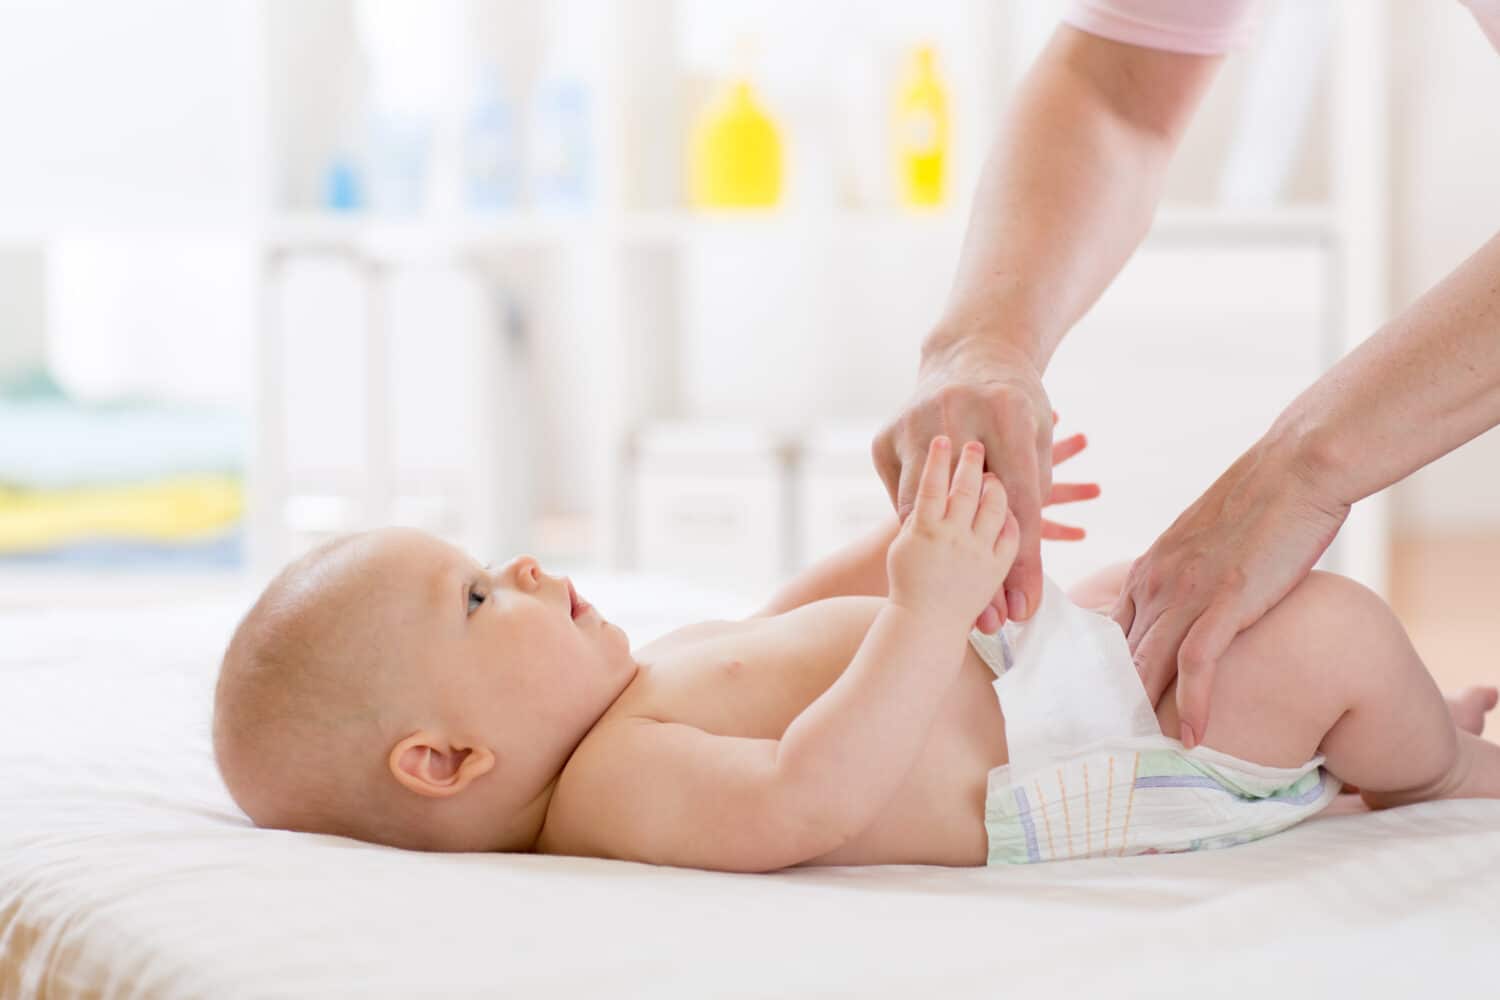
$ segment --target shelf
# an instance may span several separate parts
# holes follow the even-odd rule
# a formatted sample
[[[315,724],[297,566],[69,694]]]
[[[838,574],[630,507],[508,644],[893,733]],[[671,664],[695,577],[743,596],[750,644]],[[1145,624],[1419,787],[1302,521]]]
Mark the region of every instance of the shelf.
[[[748,238],[782,238],[790,241],[846,239],[862,242],[889,239],[903,240],[928,236],[960,241],[968,224],[966,216],[950,209],[927,214],[891,211],[860,213],[793,213],[784,211],[703,213],[676,211],[636,213],[625,216],[620,238],[628,245],[661,247],[692,243],[695,239],[740,236]],[[1337,232],[1336,216],[1328,206],[1282,206],[1265,210],[1238,210],[1207,207],[1165,206],[1158,212],[1151,234],[1154,239],[1189,242],[1310,242],[1332,238]]]
[[[385,260],[512,248],[567,245],[588,240],[598,231],[596,216],[584,213],[569,215],[519,211],[513,214],[436,219],[425,218],[393,219],[364,215],[309,212],[285,214],[275,218],[263,235],[261,244],[269,249],[290,250],[329,249],[355,251]]]
[[[968,218],[951,208],[929,213],[882,211],[837,213],[781,210],[701,212],[682,210],[628,212],[611,221],[596,211],[567,214],[525,210],[488,216],[396,219],[367,215],[309,211],[280,214],[259,230],[259,241],[265,248],[287,250],[327,249],[354,250],[381,258],[423,257],[441,253],[580,244],[606,236],[628,247],[663,247],[722,237],[879,240],[931,236],[962,238]],[[1339,226],[1333,209],[1322,204],[1250,210],[1165,205],[1158,212],[1151,236],[1170,240],[1275,242],[1320,240],[1336,235]],[[0,230],[0,250],[41,250],[50,242],[71,237],[232,238],[254,229],[250,226],[206,226],[66,228],[49,231]]]
[[[1338,218],[1332,207],[1320,204],[1279,206],[1267,209],[1247,210],[1206,206],[1164,206],[1159,209],[1151,233],[1153,239],[1189,242],[1227,242],[1248,243],[1315,242],[1334,238],[1338,232]]]

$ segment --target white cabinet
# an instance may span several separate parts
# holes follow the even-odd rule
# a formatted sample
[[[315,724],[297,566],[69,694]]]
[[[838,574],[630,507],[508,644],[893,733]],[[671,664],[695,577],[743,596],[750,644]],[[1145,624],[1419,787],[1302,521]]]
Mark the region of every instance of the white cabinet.
[[[870,449],[876,426],[820,427],[803,440],[796,456],[794,481],[797,543],[793,556],[794,568],[802,568],[891,522],[895,516],[891,502],[874,468]]]
[[[773,586],[785,573],[790,535],[785,452],[773,435],[752,429],[698,424],[651,426],[643,430],[636,444],[635,538],[637,567],[645,572],[701,581],[753,596]]]
[[[272,324],[264,331],[263,364],[274,366],[277,406],[266,408],[275,429],[262,428],[262,445],[280,453],[281,499],[270,526],[293,553],[328,535],[389,523],[407,524],[436,532],[488,558],[517,541],[514,523],[527,515],[526,400],[522,360],[482,281],[460,265],[427,262],[381,267],[340,254],[293,254],[280,261],[272,281]]]

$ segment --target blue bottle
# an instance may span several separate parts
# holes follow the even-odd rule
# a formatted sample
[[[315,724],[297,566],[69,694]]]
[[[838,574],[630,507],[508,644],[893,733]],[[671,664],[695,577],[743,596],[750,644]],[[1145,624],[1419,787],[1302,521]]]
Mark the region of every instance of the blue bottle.
[[[358,172],[352,157],[342,154],[334,157],[330,163],[325,176],[324,191],[324,204],[327,209],[336,212],[351,212],[361,210],[364,201]]]
[[[464,171],[467,200],[471,210],[482,212],[512,209],[518,204],[520,189],[520,160],[518,144],[518,131],[512,106],[506,97],[499,73],[492,67],[483,75],[467,125],[464,144]]]
[[[593,122],[592,95],[588,83],[590,66],[598,63],[589,47],[596,39],[588,32],[602,17],[597,0],[556,0],[548,9],[547,42],[532,100],[528,151],[530,188],[535,204],[548,209],[578,209],[588,204],[593,170]]]
[[[536,93],[533,120],[532,191],[538,205],[553,208],[582,208],[590,199],[591,150],[591,120],[590,93],[583,81],[575,77],[561,76],[543,80]]]

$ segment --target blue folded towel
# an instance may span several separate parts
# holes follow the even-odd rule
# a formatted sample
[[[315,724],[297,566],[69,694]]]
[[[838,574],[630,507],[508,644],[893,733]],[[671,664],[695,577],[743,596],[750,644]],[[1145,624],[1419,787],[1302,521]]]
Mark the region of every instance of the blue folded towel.
[[[241,474],[249,448],[247,423],[242,414],[220,408],[142,402],[86,403],[70,400],[43,376],[0,394],[0,483],[24,489],[54,489],[139,483],[185,474]]]

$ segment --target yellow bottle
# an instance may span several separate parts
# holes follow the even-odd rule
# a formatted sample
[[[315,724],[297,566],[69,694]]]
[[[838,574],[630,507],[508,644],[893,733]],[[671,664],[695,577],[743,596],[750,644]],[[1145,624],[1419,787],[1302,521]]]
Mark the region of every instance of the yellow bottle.
[[[741,78],[733,82],[724,94],[709,107],[695,125],[690,142],[688,171],[690,203],[695,207],[712,208],[771,207],[779,201],[782,184],[782,146],[776,125],[759,104],[748,79]]]
[[[900,199],[905,206],[929,207],[943,204],[945,193],[945,174],[949,142],[949,116],[946,90],[936,70],[934,48],[924,44],[915,48],[896,100],[894,120],[895,157]]]

